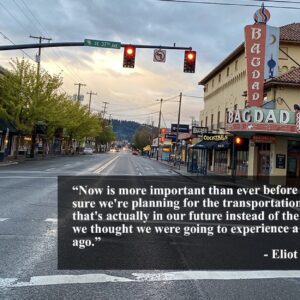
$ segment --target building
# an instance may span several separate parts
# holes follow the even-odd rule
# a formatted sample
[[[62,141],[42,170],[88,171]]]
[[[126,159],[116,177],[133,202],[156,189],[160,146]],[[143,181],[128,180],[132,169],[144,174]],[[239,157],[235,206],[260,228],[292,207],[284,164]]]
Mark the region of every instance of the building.
[[[239,136],[243,137],[243,143],[237,148],[236,167],[237,174],[252,176],[269,176],[276,175],[291,178],[300,176],[300,135],[296,128],[297,113],[294,108],[295,104],[300,103],[300,23],[294,23],[280,27],[279,76],[266,81],[264,87],[264,105],[254,111],[254,108],[248,109],[247,100],[247,84],[245,50],[244,43],[239,46],[198,83],[204,86],[204,100],[205,108],[200,113],[200,126],[208,127],[209,132],[228,135],[227,145],[232,143],[232,136]],[[211,147],[208,165],[208,170],[226,174],[231,173],[233,165],[232,147],[218,149],[216,145]],[[252,114],[262,115],[264,119],[269,112],[273,116],[261,121],[261,128],[257,127],[257,122],[253,123]],[[248,120],[240,120],[237,113],[249,115]],[[232,117],[231,123],[236,124],[228,124],[228,116]],[[281,114],[282,120],[274,119]],[[286,123],[285,115],[290,120]]]

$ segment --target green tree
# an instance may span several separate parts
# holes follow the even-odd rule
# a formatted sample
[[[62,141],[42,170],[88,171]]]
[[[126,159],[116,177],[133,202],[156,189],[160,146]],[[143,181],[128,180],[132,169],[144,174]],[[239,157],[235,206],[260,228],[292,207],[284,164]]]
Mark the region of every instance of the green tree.
[[[142,151],[145,146],[148,145],[149,145],[150,141],[151,132],[149,128],[145,127],[141,127],[136,130],[136,131],[133,138],[133,143],[137,149],[141,150]]]
[[[79,141],[87,137],[95,137],[101,133],[101,123],[98,116],[93,115],[88,112],[87,106],[81,106],[79,103],[72,100],[65,93],[61,93],[59,90],[63,83],[63,78],[59,75],[51,75],[44,71],[40,71],[38,76],[36,67],[25,60],[16,59],[11,61],[11,70],[6,72],[3,76],[0,76],[0,117],[13,122],[18,130],[28,134],[32,134],[32,157],[33,155],[35,138],[36,134],[35,130],[36,124],[41,122],[47,127],[47,138],[51,140],[57,128],[64,128],[69,136],[70,140],[75,139]]]

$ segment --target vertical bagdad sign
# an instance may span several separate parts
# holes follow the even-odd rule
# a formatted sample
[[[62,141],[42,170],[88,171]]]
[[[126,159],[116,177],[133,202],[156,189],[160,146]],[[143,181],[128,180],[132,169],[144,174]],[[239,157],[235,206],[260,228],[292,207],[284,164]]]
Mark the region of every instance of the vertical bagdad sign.
[[[247,88],[248,106],[262,106],[264,99],[264,82],[265,76],[272,77],[277,74],[275,70],[277,66],[276,55],[278,58],[278,51],[273,53],[266,50],[267,38],[267,33],[273,37],[271,42],[274,44],[280,42],[276,32],[274,34],[274,30],[267,30],[267,22],[270,18],[270,13],[263,5],[254,15],[255,24],[245,26],[245,50],[247,69],[247,78],[248,84]],[[266,66],[269,67],[265,74]],[[269,56],[266,58],[266,53]]]

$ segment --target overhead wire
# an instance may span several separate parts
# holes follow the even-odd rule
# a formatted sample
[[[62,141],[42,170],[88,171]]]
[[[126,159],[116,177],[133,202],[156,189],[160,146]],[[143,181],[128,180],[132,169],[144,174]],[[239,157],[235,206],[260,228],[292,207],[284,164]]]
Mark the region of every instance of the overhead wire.
[[[196,4],[212,5],[229,6],[249,7],[260,7],[260,5],[252,4],[233,3],[229,2],[214,2],[204,1],[186,0],[157,0],[155,1],[166,2],[171,2],[175,3],[175,2],[179,3]],[[265,5],[265,7],[274,8],[286,9],[295,10],[300,10],[300,7],[290,6],[283,6],[269,5]]]

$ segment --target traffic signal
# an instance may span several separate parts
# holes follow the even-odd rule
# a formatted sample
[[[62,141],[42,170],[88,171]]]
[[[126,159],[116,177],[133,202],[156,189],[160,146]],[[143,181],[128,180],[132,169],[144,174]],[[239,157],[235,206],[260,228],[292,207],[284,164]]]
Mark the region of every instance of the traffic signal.
[[[196,57],[196,51],[185,51],[184,62],[184,72],[187,73],[195,73]]]
[[[134,68],[135,63],[135,59],[136,49],[134,46],[125,46],[124,49],[123,66],[125,68]]]
[[[238,136],[237,135],[234,139],[234,144],[238,146],[241,146],[244,142],[243,138],[242,138]]]

